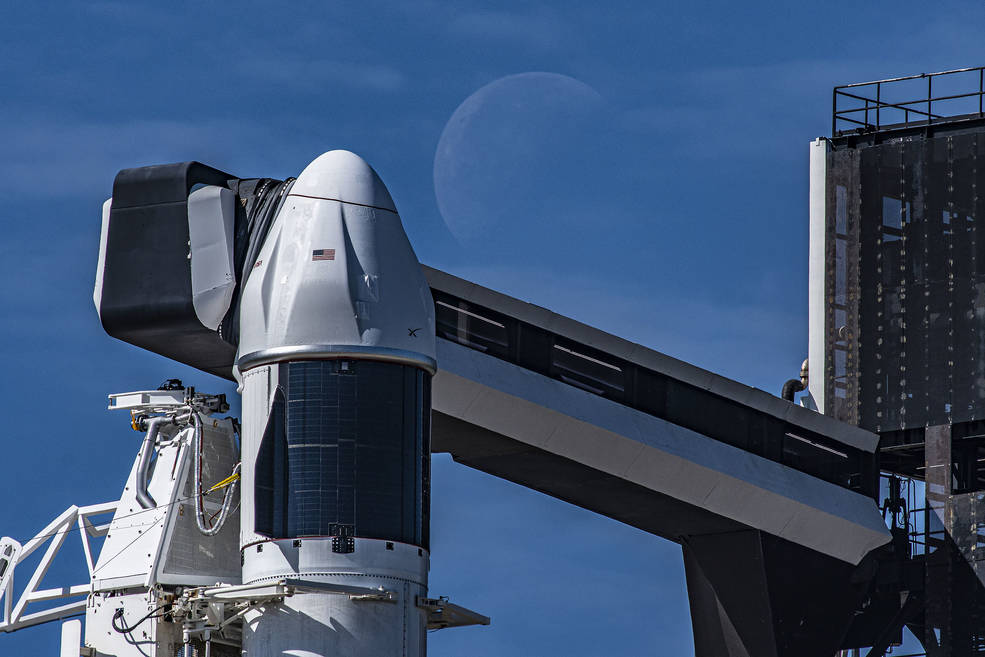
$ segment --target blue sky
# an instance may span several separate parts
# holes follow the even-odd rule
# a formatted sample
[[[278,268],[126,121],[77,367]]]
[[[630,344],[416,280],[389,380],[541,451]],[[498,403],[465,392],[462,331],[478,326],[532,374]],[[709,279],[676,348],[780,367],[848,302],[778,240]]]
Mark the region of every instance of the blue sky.
[[[978,2],[814,3],[653,2],[361,2],[355,3],[20,3],[5,7],[0,32],[0,183],[4,235],[0,244],[0,355],[5,365],[0,534],[27,538],[66,506],[116,499],[139,443],[123,418],[105,411],[105,394],[149,387],[175,375],[200,389],[233,392],[228,384],[110,339],[101,332],[91,300],[100,210],[119,168],[195,159],[243,176],[289,176],[326,149],[347,148],[364,156],[386,181],[421,260],[774,393],[806,356],[807,143],[830,130],[830,93],[834,84],[985,64],[985,6]],[[432,633],[431,655],[690,655],[693,650],[678,546],[435,457],[432,590],[493,617],[490,627]],[[0,655],[55,655],[58,629],[54,626],[0,637]]]

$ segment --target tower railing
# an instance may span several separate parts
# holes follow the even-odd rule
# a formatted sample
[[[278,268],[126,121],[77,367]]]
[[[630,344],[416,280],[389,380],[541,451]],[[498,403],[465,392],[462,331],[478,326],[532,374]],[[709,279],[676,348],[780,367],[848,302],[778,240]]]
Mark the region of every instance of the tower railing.
[[[832,136],[836,137],[851,133],[866,133],[885,129],[927,126],[959,117],[973,118],[985,116],[985,67],[974,67],[836,86],[833,90],[832,108]]]

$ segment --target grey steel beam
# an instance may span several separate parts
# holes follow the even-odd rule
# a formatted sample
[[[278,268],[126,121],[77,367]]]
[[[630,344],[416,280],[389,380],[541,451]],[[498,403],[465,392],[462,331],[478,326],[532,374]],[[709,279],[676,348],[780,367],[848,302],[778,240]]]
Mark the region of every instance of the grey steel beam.
[[[753,528],[856,565],[867,553],[891,539],[874,500],[666,421],[447,340],[438,339],[438,368],[433,391],[434,422],[432,451],[445,451],[466,464],[583,506],[671,540],[679,540],[680,536]]]

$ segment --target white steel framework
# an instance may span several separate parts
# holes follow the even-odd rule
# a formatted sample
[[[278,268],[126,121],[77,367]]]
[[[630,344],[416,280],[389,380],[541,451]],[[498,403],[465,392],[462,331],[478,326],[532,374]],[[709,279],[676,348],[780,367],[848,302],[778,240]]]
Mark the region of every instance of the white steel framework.
[[[86,612],[87,599],[81,599],[54,607],[28,613],[29,606],[44,602],[89,595],[92,589],[92,578],[94,571],[93,549],[89,539],[104,537],[110,529],[109,522],[97,525],[92,522],[93,517],[116,512],[119,501],[79,507],[75,505],[71,506],[53,520],[35,536],[22,546],[12,539],[3,538],[3,544],[15,547],[0,579],[0,597],[4,614],[0,620],[0,632],[9,632]],[[61,550],[69,534],[77,531],[80,539],[89,578],[85,583],[73,584],[44,589],[39,588],[53,562]],[[16,566],[46,544],[47,548],[23,590],[15,600],[15,576]]]

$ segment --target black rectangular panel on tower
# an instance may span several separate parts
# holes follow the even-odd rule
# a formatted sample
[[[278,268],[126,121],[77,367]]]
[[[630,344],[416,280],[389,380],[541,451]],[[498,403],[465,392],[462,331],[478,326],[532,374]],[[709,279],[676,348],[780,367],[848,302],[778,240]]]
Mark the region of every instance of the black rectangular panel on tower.
[[[884,139],[876,137],[835,139],[827,157],[826,196],[826,413],[880,432],[985,419],[985,262],[981,254],[985,217],[977,191],[985,186],[985,139],[977,129],[939,134],[913,134]]]

